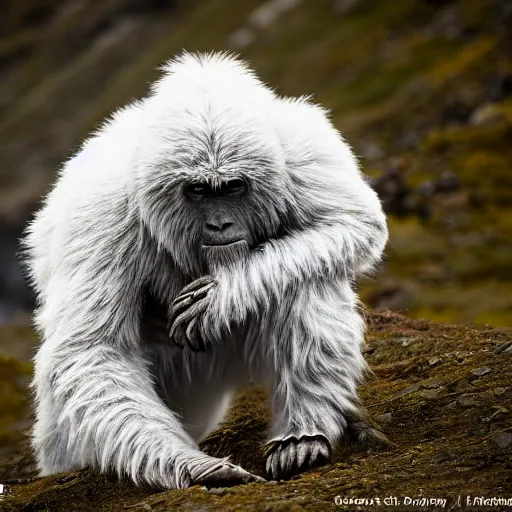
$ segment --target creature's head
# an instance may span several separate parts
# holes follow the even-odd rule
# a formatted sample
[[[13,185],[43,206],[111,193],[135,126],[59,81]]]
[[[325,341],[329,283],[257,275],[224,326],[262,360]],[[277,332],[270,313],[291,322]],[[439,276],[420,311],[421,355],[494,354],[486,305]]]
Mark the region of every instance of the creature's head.
[[[228,59],[196,59],[189,57],[177,65],[146,102],[148,123],[140,142],[135,165],[135,192],[142,218],[156,241],[170,252],[186,273],[197,275],[242,258],[263,242],[279,234],[285,228],[287,174],[284,170],[284,155],[277,135],[267,115],[270,102],[274,101],[274,95],[235,61]]]

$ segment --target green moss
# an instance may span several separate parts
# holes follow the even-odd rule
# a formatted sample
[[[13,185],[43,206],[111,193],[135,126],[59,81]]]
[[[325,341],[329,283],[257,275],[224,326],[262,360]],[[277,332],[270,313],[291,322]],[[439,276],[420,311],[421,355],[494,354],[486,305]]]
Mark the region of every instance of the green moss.
[[[430,79],[437,84],[441,85],[445,85],[447,81],[457,79],[461,74],[465,73],[473,67],[480,64],[483,59],[487,58],[497,43],[497,39],[492,37],[480,37],[469,44],[462,46],[456,53],[451,56],[444,58],[440,64],[430,71]]]
[[[10,453],[10,448],[22,439],[23,435],[20,429],[23,425],[22,420],[26,417],[28,404],[28,398],[26,394],[26,388],[29,376],[31,375],[31,365],[27,363],[22,364],[10,357],[0,355],[0,453],[5,452]]]

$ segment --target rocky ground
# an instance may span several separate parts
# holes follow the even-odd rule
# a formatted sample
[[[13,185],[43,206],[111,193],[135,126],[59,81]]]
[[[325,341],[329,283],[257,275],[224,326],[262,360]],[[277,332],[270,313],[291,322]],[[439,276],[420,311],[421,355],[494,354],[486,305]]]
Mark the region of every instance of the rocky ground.
[[[335,497],[380,498],[384,510],[384,498],[394,496],[403,501],[406,496],[448,499],[447,507],[456,504],[457,497],[476,496],[512,498],[512,381],[512,332],[487,328],[480,331],[457,325],[444,325],[422,320],[415,320],[384,310],[368,314],[369,330],[367,338],[366,356],[376,376],[362,388],[363,399],[373,419],[396,446],[343,447],[337,455],[334,463],[285,482],[276,482],[207,490],[198,486],[181,491],[160,492],[118,482],[114,476],[102,476],[88,470],[42,478],[34,478],[33,460],[24,435],[18,436],[10,445],[13,450],[0,461],[0,483],[9,484],[11,491],[0,503],[0,511],[118,511],[122,510],[259,511],[302,511],[357,510],[356,505],[335,505]],[[232,455],[232,459],[257,473],[264,474],[263,441],[269,418],[265,394],[259,389],[248,389],[240,394],[224,424],[203,443],[203,448],[214,455]],[[388,510],[422,510],[418,507],[396,506]],[[24,369],[11,367],[12,375],[17,371],[23,382]],[[434,505],[424,510],[442,510]],[[373,510],[368,506],[362,506],[360,510]]]
[[[354,505],[335,505],[334,497],[424,496],[455,499],[459,495],[512,496],[511,331],[492,329],[487,324],[512,327],[512,6],[508,0],[404,0],[396,3],[367,0],[108,0],[99,3],[92,0],[5,0],[0,25],[0,321],[0,485],[9,482],[12,493],[0,501],[0,510],[53,511],[84,510],[324,510],[354,510]],[[389,215],[390,241],[383,270],[360,290],[367,305],[406,312],[409,317],[479,325],[481,330],[406,318],[388,311],[370,314],[367,356],[377,377],[361,390],[369,411],[396,446],[385,449],[343,448],[332,465],[289,481],[208,491],[199,488],[159,493],[87,471],[34,480],[34,467],[26,436],[31,420],[27,390],[36,338],[28,326],[27,312],[33,304],[16,258],[18,236],[53,179],[59,164],[112,109],[146,93],[147,83],[158,76],[157,66],[183,48],[195,50],[229,49],[238,52],[282,95],[314,94],[314,99],[332,110],[332,120],[354,147]],[[243,391],[225,425],[203,444],[213,454],[228,454],[252,471],[263,471],[261,444],[269,418],[263,393],[255,389]]]

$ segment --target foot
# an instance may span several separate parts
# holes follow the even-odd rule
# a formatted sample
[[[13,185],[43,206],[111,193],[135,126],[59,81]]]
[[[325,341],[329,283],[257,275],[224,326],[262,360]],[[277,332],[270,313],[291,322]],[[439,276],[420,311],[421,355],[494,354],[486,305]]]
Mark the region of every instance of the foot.
[[[347,417],[347,429],[345,439],[345,443],[350,444],[356,444],[364,448],[390,448],[396,446],[393,442],[391,442],[375,423],[370,420],[366,415],[362,414],[358,417]]]
[[[298,440],[295,438],[291,438],[273,443],[267,460],[266,467],[267,472],[274,480],[285,479],[300,473],[329,463],[331,459],[331,449],[327,440],[322,436],[315,436],[313,437],[303,437]]]

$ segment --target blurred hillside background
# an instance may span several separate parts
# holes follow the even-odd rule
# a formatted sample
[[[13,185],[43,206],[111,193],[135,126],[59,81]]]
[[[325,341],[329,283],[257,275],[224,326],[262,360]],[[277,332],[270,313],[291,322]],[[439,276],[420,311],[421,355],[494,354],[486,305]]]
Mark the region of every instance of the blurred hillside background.
[[[17,241],[28,219],[55,177],[57,167],[113,109],[147,92],[147,83],[158,76],[157,67],[181,49],[198,50],[226,49],[241,53],[262,78],[284,95],[314,94],[314,99],[331,109],[333,121],[361,157],[361,163],[381,197],[390,216],[391,237],[386,264],[376,278],[361,285],[362,297],[370,307],[389,307],[412,316],[454,322],[512,326],[512,2],[506,0],[246,0],[238,2],[226,0],[3,0],[0,22],[0,323],[26,323],[32,303],[16,259]],[[8,335],[11,346],[17,336]],[[0,340],[0,350],[8,343]]]

